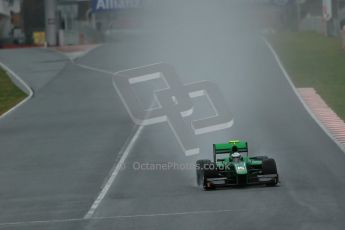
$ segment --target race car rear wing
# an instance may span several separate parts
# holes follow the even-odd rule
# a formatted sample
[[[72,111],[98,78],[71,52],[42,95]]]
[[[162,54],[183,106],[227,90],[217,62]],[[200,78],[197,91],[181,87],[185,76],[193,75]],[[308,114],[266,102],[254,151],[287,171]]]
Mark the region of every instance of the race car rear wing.
[[[236,146],[238,150],[238,152],[246,152],[248,156],[248,143],[245,141],[236,140],[232,140],[227,143],[217,144],[213,144],[213,147],[214,161],[216,161],[216,154],[222,154],[227,153],[231,154],[233,146]]]

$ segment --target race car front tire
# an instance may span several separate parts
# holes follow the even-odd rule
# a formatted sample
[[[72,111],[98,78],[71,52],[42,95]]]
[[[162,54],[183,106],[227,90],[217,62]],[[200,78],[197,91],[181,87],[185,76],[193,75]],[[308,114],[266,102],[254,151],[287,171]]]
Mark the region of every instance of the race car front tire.
[[[205,165],[210,165],[211,163],[211,161],[207,159],[203,159],[205,160],[198,160],[196,163],[196,177],[197,175],[196,181],[198,186],[199,186],[203,185],[204,181],[204,173]]]
[[[203,175],[203,188],[206,190],[211,190],[215,189],[215,186],[211,183],[206,180],[209,178],[215,178],[218,176],[217,165],[215,163],[211,163],[207,165],[207,168],[204,168]]]

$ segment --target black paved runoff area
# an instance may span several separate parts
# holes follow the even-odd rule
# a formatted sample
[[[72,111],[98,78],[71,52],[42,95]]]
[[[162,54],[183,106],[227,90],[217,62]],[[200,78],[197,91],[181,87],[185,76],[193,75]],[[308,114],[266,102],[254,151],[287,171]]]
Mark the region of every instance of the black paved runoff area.
[[[345,155],[308,114],[286,79],[271,52],[260,37],[258,32],[261,25],[239,25],[243,8],[230,10],[224,6],[213,6],[206,9],[198,9],[203,16],[200,23],[197,16],[190,18],[190,24],[175,20],[177,26],[151,31],[155,36],[144,35],[145,39],[134,38],[103,45],[73,63],[63,58],[60,54],[49,53],[49,60],[64,63],[60,70],[55,74],[33,80],[34,74],[23,71],[31,66],[30,61],[39,62],[38,70],[46,68],[44,55],[47,51],[39,49],[17,50],[6,56],[0,51],[0,61],[17,62],[11,66],[26,82],[40,88],[33,98],[8,116],[0,120],[0,229],[45,229],[73,230],[114,229],[325,229],[343,229],[345,210]],[[100,192],[120,154],[137,131],[113,86],[111,73],[163,61],[174,66],[184,84],[204,80],[212,81],[218,85],[234,117],[234,125],[229,129],[196,136],[202,153],[186,158],[167,122],[144,127],[125,160],[126,168],[120,171],[105,196],[89,219],[83,218]],[[211,157],[211,144],[225,142],[232,138],[248,140],[251,154],[267,155],[276,159],[281,180],[278,187],[257,186],[204,191],[195,185],[195,170],[134,170],[132,166],[137,163],[193,163],[198,159]],[[206,17],[206,12],[220,12],[214,20]],[[33,57],[29,60],[17,59],[24,52]],[[195,116],[201,116],[205,108],[201,105],[199,111],[195,110]],[[87,65],[96,69],[85,69],[77,64]],[[183,18],[188,12],[181,12]],[[216,18],[221,23],[215,24]]]

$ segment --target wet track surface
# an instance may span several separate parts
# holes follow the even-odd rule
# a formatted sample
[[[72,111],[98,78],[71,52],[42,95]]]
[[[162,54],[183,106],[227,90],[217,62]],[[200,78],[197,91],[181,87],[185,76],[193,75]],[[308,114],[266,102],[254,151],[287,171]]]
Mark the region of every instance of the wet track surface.
[[[123,41],[103,45],[76,61],[81,64],[114,73],[118,71],[159,62],[168,63],[176,68],[178,74],[184,84],[204,80],[212,81],[218,85],[234,117],[234,125],[229,129],[196,136],[201,151],[199,155],[186,157],[167,122],[144,127],[125,161],[126,168],[120,171],[106,195],[90,219],[83,219],[104,184],[124,145],[136,130],[112,84],[112,75],[81,67],[66,60],[64,67],[39,90],[32,99],[13,113],[0,121],[0,229],[176,229],[229,229],[262,229],[342,229],[344,224],[345,204],[344,194],[345,190],[345,155],[333,141],[327,136],[306,111],[286,79],[269,49],[257,33],[245,37],[210,36],[198,44],[187,43],[182,47],[175,47],[173,43],[145,42],[145,46],[135,41]],[[193,163],[198,159],[211,157],[212,143],[221,143],[233,138],[248,140],[251,154],[271,156],[276,159],[281,180],[279,186],[271,188],[260,186],[204,191],[195,185],[195,170],[136,170],[132,167],[137,163]],[[202,102],[198,102],[193,116],[199,117],[208,112]],[[207,47],[208,39],[212,40],[216,45]],[[168,52],[152,52],[153,48],[157,50]],[[56,54],[57,60],[62,58],[60,54]],[[20,75],[26,81],[25,72]]]

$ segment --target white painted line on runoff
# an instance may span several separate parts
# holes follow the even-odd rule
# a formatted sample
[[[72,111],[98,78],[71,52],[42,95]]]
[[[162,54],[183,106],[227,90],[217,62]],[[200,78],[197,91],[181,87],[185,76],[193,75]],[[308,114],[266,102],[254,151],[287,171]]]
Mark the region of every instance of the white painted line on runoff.
[[[113,72],[104,70],[98,68],[85,65],[79,63],[75,63],[76,65],[82,67],[82,68],[98,72],[103,73],[108,75],[112,75],[113,77],[114,73]]]
[[[83,219],[81,218],[73,218],[69,219],[64,219],[46,220],[38,220],[26,221],[10,222],[6,222],[0,223],[0,227],[9,226],[28,225],[46,224],[62,223],[73,222],[79,221],[83,221]]]
[[[246,211],[247,209],[226,209],[222,210],[211,210],[191,211],[182,212],[162,213],[147,214],[127,215],[112,216],[106,217],[95,217],[91,219],[93,219],[97,220],[112,219],[131,218],[151,217],[156,217],[175,216],[193,215],[212,214],[222,213],[233,212]]]
[[[233,212],[237,212],[246,211],[249,209],[224,209],[222,210],[210,210],[190,211],[182,212],[160,213],[147,214],[125,215],[112,216],[98,217],[92,217],[87,220],[111,220],[120,219],[141,218],[162,217],[179,216],[194,215],[217,214]],[[85,218],[70,218],[68,219],[64,219],[42,220],[25,221],[13,222],[8,222],[0,223],[0,227],[3,226],[29,225],[45,224],[64,223],[85,221]]]
[[[9,74],[13,77],[21,84],[26,88],[29,93],[29,95],[23,100],[15,106],[6,112],[4,114],[0,115],[0,119],[3,118],[8,115],[19,107],[23,105],[25,103],[30,99],[33,97],[33,91],[19,76],[8,67],[4,64],[0,62],[0,66]]]
[[[265,37],[261,36],[262,39],[265,43],[271,52],[281,70],[283,74],[289,83],[295,93],[302,104],[306,110],[315,121],[321,128],[337,145],[345,154],[345,149],[344,147],[328,130],[318,119],[316,116],[310,109],[305,102],[301,96],[298,92],[290,77],[280,59],[278,55],[272,46]]]
[[[139,126],[139,127],[132,138],[130,140],[127,145],[124,146],[124,150],[120,159],[117,163],[115,167],[114,166],[110,176],[99,194],[84,217],[84,219],[90,219],[93,215],[108,192],[111,186],[121,169],[125,161],[132,149],[141,133],[144,127],[145,126]]]

